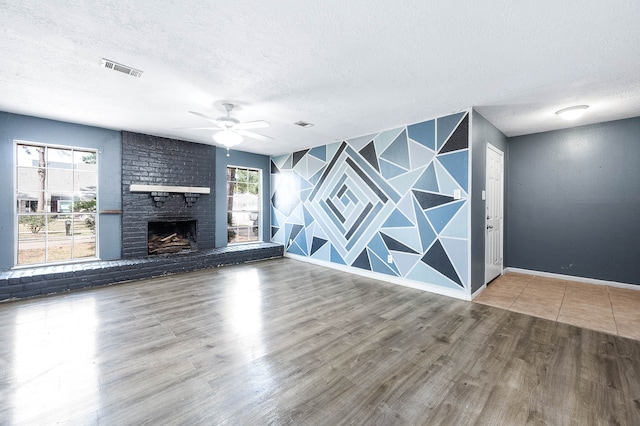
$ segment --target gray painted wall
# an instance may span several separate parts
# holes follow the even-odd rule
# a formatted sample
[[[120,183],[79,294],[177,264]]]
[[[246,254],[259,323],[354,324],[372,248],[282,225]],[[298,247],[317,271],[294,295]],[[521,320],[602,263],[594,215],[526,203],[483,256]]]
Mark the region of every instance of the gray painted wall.
[[[507,218],[507,266],[640,285],[640,117],[558,131],[508,138]]]
[[[8,113],[0,111],[0,218],[0,233],[3,237],[0,246],[0,269],[7,269],[14,266],[15,224],[13,217],[15,212],[14,201],[14,140],[18,140],[74,147],[90,148],[98,150],[98,160],[99,172],[98,179],[99,191],[98,210],[121,210],[120,188],[121,182],[121,134],[116,131]],[[104,260],[120,259],[121,236],[120,216],[101,214],[99,218],[99,255]]]
[[[227,150],[219,147],[216,150],[216,175],[215,179],[216,183],[215,191],[216,211],[216,228],[215,232],[216,248],[227,246],[227,218],[226,205],[227,207],[226,170],[227,166],[237,166],[260,169],[262,172],[262,221],[261,225],[262,241],[266,242],[270,241],[270,204],[269,202],[271,193],[270,186],[270,158],[267,156],[239,151],[231,150],[227,158]]]
[[[508,160],[507,155],[507,137],[481,115],[474,110],[472,114],[471,136],[472,140],[472,170],[471,175],[472,183],[471,206],[471,292],[474,292],[484,285],[485,265],[485,202],[482,198],[482,191],[486,189],[486,156],[487,144],[490,144],[504,152],[505,166],[506,170]],[[504,253],[506,258],[506,247],[504,247]],[[508,176],[505,171],[505,181]],[[505,207],[506,203],[506,189],[505,191]],[[504,230],[506,235],[506,225]],[[506,217],[504,223],[506,224]]]

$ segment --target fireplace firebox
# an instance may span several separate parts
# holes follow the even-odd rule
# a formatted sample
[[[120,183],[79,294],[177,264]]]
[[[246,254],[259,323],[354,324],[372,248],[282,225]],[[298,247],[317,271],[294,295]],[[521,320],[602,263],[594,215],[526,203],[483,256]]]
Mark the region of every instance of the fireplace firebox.
[[[197,251],[197,220],[176,220],[172,221],[148,221],[148,255],[158,255],[176,253],[180,253]]]

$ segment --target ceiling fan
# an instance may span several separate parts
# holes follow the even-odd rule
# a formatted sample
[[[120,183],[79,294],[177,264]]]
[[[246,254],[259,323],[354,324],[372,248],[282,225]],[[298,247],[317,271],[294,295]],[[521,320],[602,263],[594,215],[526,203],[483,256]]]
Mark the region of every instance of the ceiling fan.
[[[241,122],[237,119],[229,115],[235,106],[230,103],[224,103],[223,106],[228,115],[216,118],[213,118],[201,113],[193,111],[188,112],[212,122],[216,127],[199,127],[193,129],[203,129],[220,130],[213,134],[213,140],[222,145],[228,149],[242,142],[244,136],[263,141],[268,141],[274,138],[249,131],[249,129],[265,128],[271,126],[267,122],[262,120],[246,122]]]

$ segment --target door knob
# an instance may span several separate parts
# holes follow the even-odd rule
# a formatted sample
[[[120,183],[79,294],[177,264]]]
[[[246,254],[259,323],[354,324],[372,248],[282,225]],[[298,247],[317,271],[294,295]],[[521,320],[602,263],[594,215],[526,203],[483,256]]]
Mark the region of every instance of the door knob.
[[[487,229],[493,229],[493,226],[491,225],[487,225]]]

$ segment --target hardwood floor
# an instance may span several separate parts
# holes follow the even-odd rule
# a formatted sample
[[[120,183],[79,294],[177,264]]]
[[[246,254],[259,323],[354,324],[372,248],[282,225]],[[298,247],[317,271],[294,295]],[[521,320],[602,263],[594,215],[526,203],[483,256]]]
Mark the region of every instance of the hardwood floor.
[[[228,424],[237,425],[284,424],[306,425],[367,424],[430,425],[607,424],[640,425],[640,342],[480,304],[467,302],[393,285],[289,259],[280,259],[177,275],[44,298],[0,304],[0,424]]]

